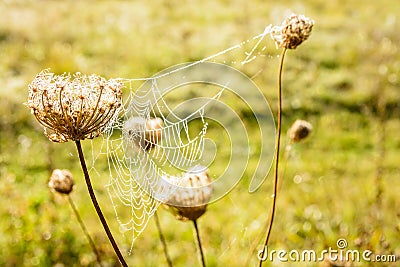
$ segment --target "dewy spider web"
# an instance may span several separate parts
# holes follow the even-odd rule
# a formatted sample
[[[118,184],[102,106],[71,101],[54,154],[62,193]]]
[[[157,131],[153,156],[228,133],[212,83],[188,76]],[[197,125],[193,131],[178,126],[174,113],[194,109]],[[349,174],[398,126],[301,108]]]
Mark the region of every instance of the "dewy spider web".
[[[262,142],[258,158],[251,156],[259,160],[248,191],[253,192],[259,187],[269,171],[272,162],[275,130],[273,116],[263,95],[249,78],[237,70],[221,63],[225,63],[224,56],[241,50],[242,59],[238,61],[241,68],[256,59],[258,55],[264,55],[266,47],[261,45],[271,30],[271,26],[267,26],[263,33],[237,45],[196,62],[178,65],[168,69],[150,78],[121,79],[129,91],[118,120],[105,130],[102,151],[107,157],[109,169],[109,182],[106,186],[122,233],[131,232],[131,251],[134,241],[142,232],[159,205],[168,200],[169,194],[175,190],[179,184],[179,176],[195,165],[209,166],[216,159],[215,152],[210,156],[205,153],[207,142],[208,119],[212,119],[223,126],[231,141],[231,151],[230,164],[214,183],[214,196],[212,201],[216,201],[231,190],[238,182],[246,169],[250,154],[249,142],[244,124],[234,109],[219,100],[226,90],[232,92],[248,105],[258,124]],[[217,92],[210,97],[197,97],[184,102],[172,109],[167,101],[165,95],[180,87],[185,87],[190,85],[201,85],[218,87]],[[149,152],[142,146],[146,120],[157,117],[161,118],[163,122],[161,140],[146,140],[152,148]],[[201,123],[194,134],[190,127],[190,122],[195,120]],[[217,115],[211,115],[213,108],[227,115],[224,120]],[[134,86],[140,82],[144,84],[138,89]],[[232,121],[237,121],[236,126],[231,126]],[[263,104],[254,104],[255,99]],[[94,160],[100,156],[95,154]]]

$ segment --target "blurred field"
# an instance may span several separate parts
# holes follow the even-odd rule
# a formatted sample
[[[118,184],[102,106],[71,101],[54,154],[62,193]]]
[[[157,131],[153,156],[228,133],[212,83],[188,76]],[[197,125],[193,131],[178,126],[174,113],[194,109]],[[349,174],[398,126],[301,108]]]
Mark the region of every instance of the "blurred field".
[[[270,249],[313,249],[320,251],[329,247],[335,248],[338,238],[346,238],[349,249],[370,250],[377,254],[400,254],[400,203],[398,198],[400,185],[400,57],[399,49],[400,6],[396,0],[369,1],[264,1],[162,1],[93,1],[1,0],[0,5],[0,200],[0,266],[95,266],[95,259],[65,199],[49,191],[47,183],[51,168],[70,168],[74,174],[76,185],[72,196],[107,265],[116,265],[112,250],[95,213],[87,193],[73,144],[51,144],[23,103],[27,98],[27,85],[40,70],[49,68],[56,73],[70,72],[95,73],[109,77],[149,77],[167,67],[184,62],[202,59],[248,39],[262,32],[267,24],[279,24],[288,12],[304,13],[315,20],[316,24],[310,39],[296,50],[288,52],[284,72],[284,133],[296,118],[306,119],[314,125],[314,131],[306,142],[295,145],[288,163],[278,201],[277,214],[270,242]],[[256,194],[247,193],[249,170],[242,181],[227,197],[209,206],[208,211],[199,221],[208,266],[244,266],[252,242],[260,233],[269,213],[272,188],[271,175]],[[198,266],[198,261],[190,223],[177,222],[166,210],[160,209],[159,214],[174,266]],[[275,87],[278,51],[270,40],[266,45],[268,57],[261,57],[240,69],[250,76],[262,71],[254,80],[264,92],[274,112],[276,99]],[[126,258],[132,266],[166,266],[154,221],[150,220],[147,228],[134,244],[133,254]],[[130,248],[129,236],[120,235],[112,206],[104,187],[108,180],[107,166],[95,166],[99,174],[94,180],[96,191],[118,242],[125,252]],[[382,191],[381,204],[376,201],[377,182],[376,177],[381,166]],[[243,56],[244,49],[220,59],[235,67],[236,56]],[[394,263],[364,263],[354,266],[398,266]],[[90,154],[91,142],[84,142],[86,154]],[[219,133],[211,129],[209,138],[217,138]],[[383,163],[379,167],[380,151],[384,151]],[[247,110],[238,110],[245,121]],[[251,267],[256,265],[256,254],[251,259]],[[270,264],[265,266],[279,266],[285,263]],[[308,266],[319,266],[318,262]]]

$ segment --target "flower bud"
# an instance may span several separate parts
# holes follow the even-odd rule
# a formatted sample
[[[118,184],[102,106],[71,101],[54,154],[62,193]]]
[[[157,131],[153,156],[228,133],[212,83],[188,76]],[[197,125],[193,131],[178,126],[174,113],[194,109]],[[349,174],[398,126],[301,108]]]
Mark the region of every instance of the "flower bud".
[[[207,205],[211,198],[213,189],[210,177],[209,176],[207,167],[197,166],[190,170],[181,178],[176,178],[170,179],[179,187],[174,191],[173,191],[166,202],[166,207],[175,214],[176,219],[184,221],[189,220],[195,221],[206,212]]]
[[[307,40],[311,33],[314,22],[313,20],[303,15],[292,14],[287,18],[283,22],[281,26],[275,26],[272,28],[271,35],[272,38],[275,42],[278,48],[279,47],[290,49],[294,49],[306,40]]]
[[[125,122],[123,133],[127,136],[127,140],[131,140],[137,147],[142,149],[148,151],[160,143],[162,137],[162,133],[163,123],[162,119],[157,117],[155,118],[146,120],[146,119],[139,117],[133,117]]]
[[[299,142],[304,139],[309,135],[312,130],[312,125],[308,122],[304,120],[301,120],[297,119],[292,125],[289,131],[289,137],[292,142]]]
[[[65,170],[55,169],[52,173],[52,174],[48,183],[48,186],[53,190],[63,194],[67,194],[67,195],[72,191],[74,183],[71,172],[67,170]]]

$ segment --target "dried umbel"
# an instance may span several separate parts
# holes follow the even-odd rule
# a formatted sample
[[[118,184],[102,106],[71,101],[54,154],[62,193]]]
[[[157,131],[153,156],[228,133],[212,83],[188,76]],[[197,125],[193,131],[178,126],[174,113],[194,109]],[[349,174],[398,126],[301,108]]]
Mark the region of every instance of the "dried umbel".
[[[45,134],[52,142],[66,142],[69,140],[75,141],[94,138],[100,135],[112,120],[115,119],[122,104],[122,90],[123,84],[117,79],[113,79],[107,80],[97,75],[92,75],[88,76],[78,73],[71,76],[70,74],[56,75],[45,70],[38,74],[32,82],[28,85],[29,95],[27,105],[35,117],[45,128]]]
[[[177,219],[185,221],[190,220],[195,221],[206,212],[207,205],[211,198],[213,189],[210,177],[209,176],[207,167],[197,166],[190,170],[181,178],[174,178],[174,183],[180,187],[171,194],[166,202],[166,207],[174,213]]]
[[[281,26],[275,26],[272,28],[271,35],[272,38],[275,42],[278,47],[290,49],[294,49],[306,40],[307,40],[311,33],[314,22],[313,20],[303,15],[292,14],[287,18],[283,22]]]
[[[128,140],[133,141],[136,146],[145,150],[148,151],[161,141],[162,136],[163,120],[157,117],[150,119],[146,119],[138,117],[133,117],[125,122],[124,127],[124,134],[128,134],[127,135]]]
[[[146,129],[145,134],[146,146],[150,146],[152,147],[160,141],[162,136],[162,132],[163,122],[161,118],[155,117],[157,118],[150,119],[146,121]]]
[[[289,137],[292,142],[299,142],[304,139],[309,135],[312,130],[312,125],[308,122],[304,120],[301,120],[297,119],[292,125],[289,131]]]
[[[52,174],[48,183],[48,186],[53,190],[63,194],[68,194],[72,191],[74,183],[71,172],[67,170],[65,170],[55,169],[52,173]]]

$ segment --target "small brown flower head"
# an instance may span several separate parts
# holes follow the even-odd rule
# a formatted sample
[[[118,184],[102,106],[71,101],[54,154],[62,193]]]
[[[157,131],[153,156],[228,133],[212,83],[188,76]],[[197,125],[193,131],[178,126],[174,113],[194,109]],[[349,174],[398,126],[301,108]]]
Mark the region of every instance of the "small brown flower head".
[[[45,70],[38,74],[28,87],[29,94],[27,105],[35,117],[45,128],[45,134],[52,142],[66,142],[70,140],[74,141],[95,138],[101,134],[111,121],[115,119],[122,104],[122,89],[123,85],[119,80],[115,79],[107,80],[95,74],[88,76],[78,73],[71,76],[70,74],[56,75]]]
[[[166,201],[166,207],[174,213],[176,218],[183,221],[191,220],[193,221],[197,219],[206,212],[207,205],[211,198],[213,189],[212,183],[208,173],[208,169],[202,166],[196,166],[190,170],[181,178],[172,179],[173,181],[179,188],[170,195],[168,201]]]
[[[71,172],[67,170],[65,170],[55,169],[52,174],[48,183],[48,186],[53,190],[63,194],[67,194],[67,195],[72,191],[74,183]]]
[[[292,125],[289,131],[289,137],[292,142],[299,142],[304,139],[309,135],[312,130],[312,126],[309,122],[302,120],[297,119]]]
[[[156,145],[160,141],[162,136],[162,132],[163,122],[161,118],[155,117],[157,118],[150,119],[146,121],[145,142],[145,147],[147,150],[150,149]]]
[[[150,119],[146,119],[138,117],[132,117],[131,119],[127,120],[124,126],[124,131],[126,135],[127,133],[128,138],[134,142],[136,146],[145,150],[148,151],[161,141],[162,136],[163,120],[157,117]]]
[[[292,14],[287,18],[283,22],[281,26],[275,26],[272,28],[271,35],[272,38],[275,42],[278,47],[290,49],[294,49],[306,40],[307,40],[311,33],[314,22],[313,20],[303,15]]]

